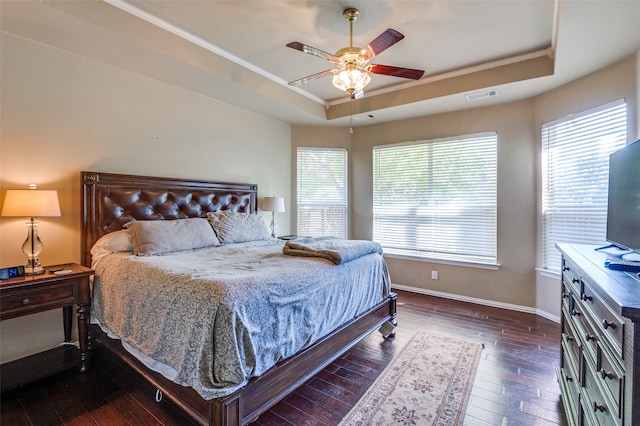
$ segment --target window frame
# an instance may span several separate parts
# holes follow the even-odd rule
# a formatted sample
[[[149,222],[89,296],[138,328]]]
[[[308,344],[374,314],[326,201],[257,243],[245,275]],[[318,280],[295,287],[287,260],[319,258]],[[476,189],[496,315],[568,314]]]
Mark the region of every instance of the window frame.
[[[626,145],[627,133],[628,107],[625,99],[621,98],[557,119],[541,124],[540,145],[541,149],[540,254],[540,269],[552,273],[561,273],[561,256],[554,245],[558,242],[606,245],[606,225],[607,211],[609,154]],[[617,131],[610,129],[611,124],[599,125],[596,130],[584,131],[580,129],[594,129],[594,125],[600,124],[607,115],[618,123]],[[571,195],[562,194],[587,188],[580,192],[587,195],[581,202],[570,204],[572,200]],[[574,173],[566,173],[576,168],[575,163],[589,161],[588,172],[580,168]],[[614,143],[605,146],[604,139],[615,139]],[[555,171],[561,164],[566,164],[567,170]],[[556,220],[550,222],[552,216],[557,216]],[[585,140],[591,142],[585,146]],[[569,218],[561,221],[561,217]]]
[[[479,255],[476,253],[446,252],[442,250],[426,250],[411,244],[401,247],[392,247],[388,244],[389,234],[384,238],[388,241],[380,241],[383,245],[386,256],[416,260],[477,267],[489,269],[496,269],[500,266],[497,260],[497,172],[498,138],[497,132],[481,132],[472,134],[429,140],[425,140],[382,145],[373,147],[373,197],[372,201],[373,211],[373,231],[374,239],[380,238],[377,230],[376,215],[383,215],[375,210],[382,207],[376,200],[376,181],[378,172],[376,163],[379,150],[390,149],[398,149],[397,155],[402,155],[400,150],[405,147],[435,151],[439,157],[435,157],[438,161],[443,161],[450,157],[446,152],[451,149],[451,145],[459,144],[458,150],[459,154],[454,154],[462,157],[466,154],[470,157],[474,147],[465,144],[473,144],[473,141],[482,141],[493,146],[491,163],[489,167],[492,174],[492,193],[488,198],[492,197],[490,204],[491,216],[489,228],[491,244],[490,254]],[[419,218],[415,215],[408,218],[408,222],[403,222],[414,226],[414,230],[420,225]],[[430,202],[426,199],[434,192],[429,189],[421,195],[422,208]],[[457,219],[464,218],[457,223],[459,227],[469,226],[466,216],[458,214]],[[436,172],[446,177],[446,171],[433,167],[424,174]],[[458,208],[469,207],[468,201],[467,204],[462,203]],[[479,209],[482,204],[475,204],[472,208]],[[484,164],[483,160],[476,160],[476,164]]]
[[[334,236],[347,239],[350,234],[350,223],[349,162],[348,149],[341,147],[297,147],[296,152],[296,206],[297,210],[296,219],[296,234],[306,236]],[[342,196],[341,200],[338,187],[334,194],[333,202],[316,204],[316,208],[324,209],[327,212],[320,214],[323,216],[331,216],[331,210],[337,211],[342,210],[341,226],[318,225],[322,232],[307,232],[305,227],[301,225],[305,210],[308,210],[311,199],[306,199],[301,194],[301,177],[301,153],[309,154],[313,152],[324,153],[341,153],[344,157],[340,159],[344,166],[343,173],[340,177],[342,180]],[[340,232],[329,232],[329,229],[333,230],[340,229]],[[319,199],[315,197],[315,202]]]

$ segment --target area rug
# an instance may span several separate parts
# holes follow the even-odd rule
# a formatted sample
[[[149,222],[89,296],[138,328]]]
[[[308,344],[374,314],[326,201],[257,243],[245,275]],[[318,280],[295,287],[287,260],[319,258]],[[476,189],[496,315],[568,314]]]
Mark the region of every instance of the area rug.
[[[368,425],[414,425],[418,426],[437,425],[462,425],[481,352],[483,345],[425,331],[419,331],[392,362],[385,369],[359,401],[341,422],[339,426]]]

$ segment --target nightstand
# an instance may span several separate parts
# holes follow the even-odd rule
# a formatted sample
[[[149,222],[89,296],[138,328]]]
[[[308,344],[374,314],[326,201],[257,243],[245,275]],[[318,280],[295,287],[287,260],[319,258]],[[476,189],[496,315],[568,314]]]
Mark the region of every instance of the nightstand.
[[[71,342],[72,318],[72,311],[73,305],[78,305],[78,337],[80,349],[79,364],[80,371],[84,373],[88,370],[89,350],[88,328],[90,308],[90,277],[95,271],[77,264],[62,264],[45,267],[45,274],[16,277],[0,281],[0,320],[4,320],[54,309],[63,308],[63,318],[64,342]],[[2,365],[3,381],[2,390],[11,385],[6,383],[8,378],[5,372],[11,369],[8,363]],[[68,274],[60,275],[48,272],[55,269],[71,270]],[[12,362],[17,363],[22,360]]]

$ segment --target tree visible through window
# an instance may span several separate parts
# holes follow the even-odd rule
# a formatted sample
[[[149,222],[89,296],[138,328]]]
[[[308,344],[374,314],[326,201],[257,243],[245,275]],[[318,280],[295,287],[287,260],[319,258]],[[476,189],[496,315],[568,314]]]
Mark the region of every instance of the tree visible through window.
[[[604,244],[606,238],[609,156],[612,152],[625,146],[626,140],[626,104],[623,99],[552,122],[542,125],[542,268],[559,272],[561,259],[555,244],[559,242],[593,244]]]
[[[297,153],[297,231],[298,235],[317,237],[322,236],[334,236],[342,238],[348,238],[348,203],[347,150],[339,148],[298,148]]]
[[[446,139],[373,147],[373,239],[379,242],[387,249],[396,249],[435,257],[492,263],[496,263],[497,134],[493,132]]]

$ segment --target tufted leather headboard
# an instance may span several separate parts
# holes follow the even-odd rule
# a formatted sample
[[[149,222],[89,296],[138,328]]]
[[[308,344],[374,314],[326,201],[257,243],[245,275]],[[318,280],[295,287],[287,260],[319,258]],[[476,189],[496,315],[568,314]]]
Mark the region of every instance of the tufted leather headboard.
[[[253,184],[231,183],[116,174],[84,171],[81,173],[82,193],[82,225],[81,252],[83,265],[91,266],[91,248],[98,239],[107,233],[122,229],[125,223],[135,220],[169,220],[196,217],[205,217],[207,212],[223,210],[251,213],[257,213],[257,185]]]

